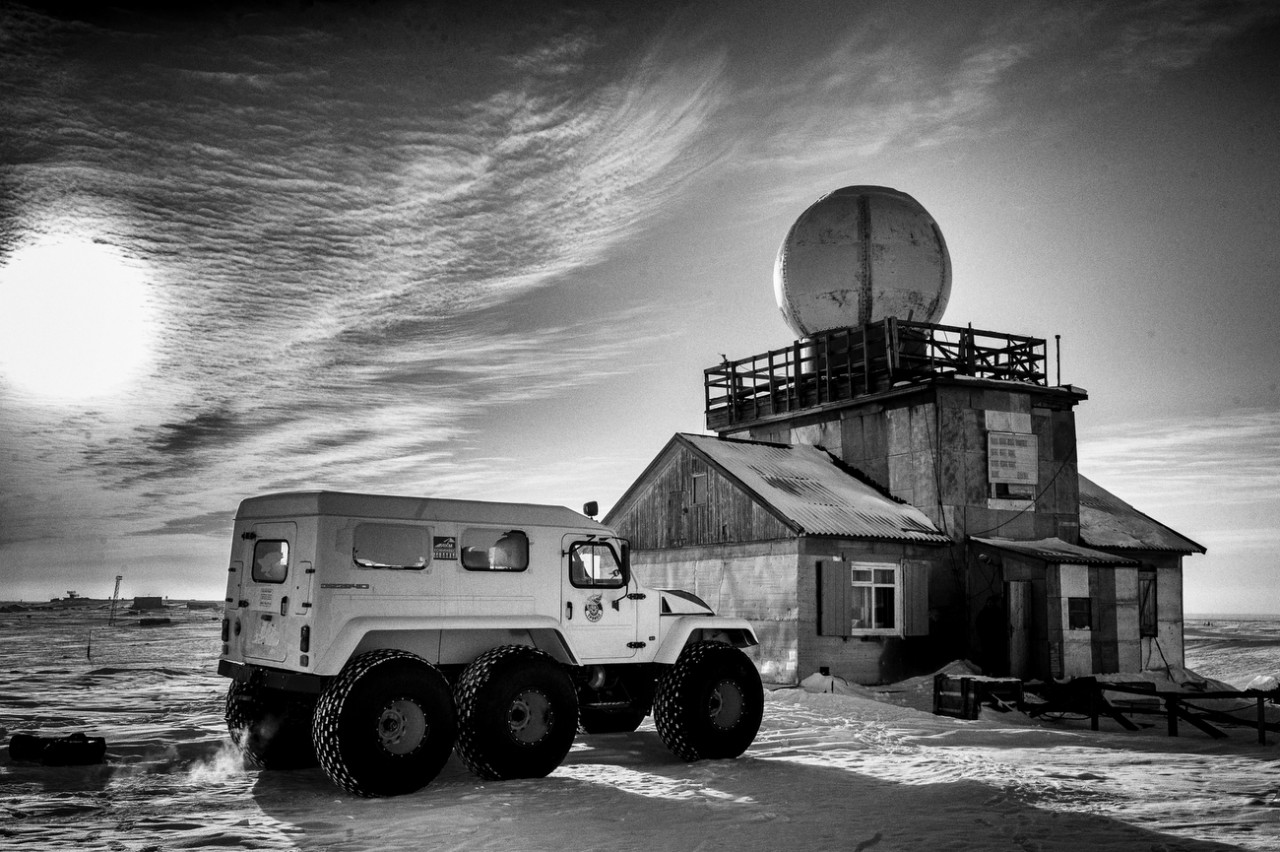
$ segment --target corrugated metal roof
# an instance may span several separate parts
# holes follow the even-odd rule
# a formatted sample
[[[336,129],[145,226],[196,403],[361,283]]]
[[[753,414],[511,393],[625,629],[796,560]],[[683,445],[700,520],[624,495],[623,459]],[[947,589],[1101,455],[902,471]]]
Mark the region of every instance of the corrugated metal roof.
[[[1134,560],[1069,543],[1058,538],[1052,538],[1030,541],[1021,541],[999,538],[976,538],[972,540],[995,548],[1055,563],[1111,565],[1126,565],[1137,564]]]
[[[1166,551],[1185,553],[1204,553],[1207,549],[1154,520],[1082,475],[1079,478],[1080,524],[1081,541],[1091,546],[1122,549]]]
[[[841,468],[830,453],[814,446],[769,444],[681,433],[679,438],[706,457],[789,523],[798,533],[913,542],[949,544],[951,540],[936,528],[924,514],[912,506],[895,502]]]

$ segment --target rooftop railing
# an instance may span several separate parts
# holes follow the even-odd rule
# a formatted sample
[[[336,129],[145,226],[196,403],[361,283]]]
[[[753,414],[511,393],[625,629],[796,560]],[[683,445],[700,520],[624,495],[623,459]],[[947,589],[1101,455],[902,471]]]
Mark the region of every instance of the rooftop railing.
[[[892,318],[868,326],[830,330],[787,347],[736,361],[725,361],[704,371],[707,428],[714,431],[736,428],[778,415],[824,406],[889,389],[898,384],[948,374],[1047,385],[1045,340],[976,329],[906,321]]]

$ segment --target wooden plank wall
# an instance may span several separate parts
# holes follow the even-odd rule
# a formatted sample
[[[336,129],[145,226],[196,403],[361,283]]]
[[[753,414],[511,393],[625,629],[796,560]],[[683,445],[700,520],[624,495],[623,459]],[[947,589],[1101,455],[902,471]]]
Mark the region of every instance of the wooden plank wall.
[[[619,533],[630,539],[636,551],[699,546],[726,542],[746,542],[767,541],[792,537],[790,529],[733,482],[720,474],[715,468],[704,464],[699,456],[683,444],[670,445],[666,454],[626,504],[611,512],[609,518]],[[693,479],[695,468],[706,471],[706,501],[700,504],[693,503]]]

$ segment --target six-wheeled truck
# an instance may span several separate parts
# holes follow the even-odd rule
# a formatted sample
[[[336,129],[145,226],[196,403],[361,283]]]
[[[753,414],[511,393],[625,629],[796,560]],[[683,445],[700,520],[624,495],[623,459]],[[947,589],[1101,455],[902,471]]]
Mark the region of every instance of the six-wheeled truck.
[[[683,760],[737,757],[752,743],[762,718],[763,692],[758,671],[741,649],[758,642],[749,623],[719,616],[690,591],[644,589],[630,575],[627,543],[607,527],[569,509],[551,506],[322,492],[274,493],[242,501],[234,526],[218,673],[232,678],[225,713],[231,737],[250,762],[267,769],[319,764],[336,785],[364,797],[415,792],[435,778],[453,750],[474,774],[490,780],[546,776],[560,764],[578,733],[633,732],[650,712],[662,741]]]

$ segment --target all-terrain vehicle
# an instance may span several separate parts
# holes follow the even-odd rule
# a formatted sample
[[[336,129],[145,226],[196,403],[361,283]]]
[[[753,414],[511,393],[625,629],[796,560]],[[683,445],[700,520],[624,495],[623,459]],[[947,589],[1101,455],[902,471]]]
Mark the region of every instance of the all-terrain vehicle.
[[[651,712],[662,742],[683,760],[738,757],[753,741],[762,718],[763,692],[758,671],[741,649],[758,643],[748,622],[719,616],[690,591],[643,589],[630,574],[627,542],[584,514],[553,506],[382,496],[321,491],[272,494],[243,500],[235,520],[218,672],[232,678],[225,713],[231,737],[249,761],[266,769],[320,764],[333,783],[358,796],[386,796],[416,791],[435,778],[454,749],[473,773],[490,780],[544,776],[559,766],[578,733],[633,732]]]

